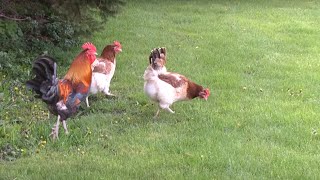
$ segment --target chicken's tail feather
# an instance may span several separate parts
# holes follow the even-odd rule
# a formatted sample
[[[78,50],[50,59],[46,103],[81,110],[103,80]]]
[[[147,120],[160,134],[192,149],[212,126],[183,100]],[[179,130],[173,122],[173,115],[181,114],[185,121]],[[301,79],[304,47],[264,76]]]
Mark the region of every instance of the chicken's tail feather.
[[[57,102],[59,98],[58,95],[58,90],[57,67],[56,62],[52,57],[46,56],[39,56],[35,61],[33,65],[32,70],[35,75],[34,79],[29,80],[26,82],[26,86],[36,92],[36,96],[34,97],[40,98],[45,102],[48,104],[52,104]]]

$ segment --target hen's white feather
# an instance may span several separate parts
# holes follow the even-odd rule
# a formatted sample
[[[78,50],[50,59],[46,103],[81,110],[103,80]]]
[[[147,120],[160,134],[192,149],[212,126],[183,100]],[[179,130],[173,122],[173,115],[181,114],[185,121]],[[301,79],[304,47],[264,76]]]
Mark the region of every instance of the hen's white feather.
[[[175,102],[180,100],[184,100],[186,96],[186,90],[184,86],[176,88],[166,82],[159,79],[158,75],[161,74],[165,74],[167,73],[166,69],[159,70],[155,70],[150,66],[148,66],[144,73],[144,91],[147,96],[152,100],[159,103],[160,108],[165,109],[166,109],[171,112],[173,112],[169,107]],[[177,79],[180,76],[176,76]]]
[[[95,94],[99,92],[103,92],[104,94],[109,95],[110,94],[109,90],[111,81],[115,72],[116,64],[116,59],[113,64],[112,62],[100,62],[100,64],[103,63],[103,64],[105,67],[110,66],[110,72],[106,74],[97,72],[93,72],[92,75],[92,80],[91,84],[90,91],[91,94]]]

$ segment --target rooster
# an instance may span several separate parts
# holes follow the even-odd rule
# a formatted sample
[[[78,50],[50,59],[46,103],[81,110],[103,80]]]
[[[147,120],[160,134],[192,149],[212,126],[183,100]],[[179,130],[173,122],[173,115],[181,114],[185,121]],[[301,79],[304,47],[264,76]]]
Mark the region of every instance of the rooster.
[[[92,67],[93,71],[92,78],[92,83],[90,89],[90,93],[95,94],[99,92],[103,92],[105,95],[110,96],[114,96],[109,90],[111,79],[112,79],[115,72],[116,64],[116,58],[115,58],[118,53],[122,52],[122,47],[119,41],[114,41],[114,43],[106,46],[103,50],[99,59],[98,57],[97,60]],[[89,107],[89,102],[87,96],[86,101],[87,107]]]
[[[144,91],[147,96],[152,100],[158,103],[159,107],[154,117],[158,117],[160,110],[160,108],[168,111],[174,114],[174,112],[170,107],[173,103],[177,101],[188,100],[198,97],[207,100],[210,94],[209,89],[203,87],[191,81],[184,76],[180,74],[172,72],[167,72],[165,67],[166,59],[166,52],[165,48],[156,48],[151,51],[149,58],[150,65],[147,68],[144,73]]]
[[[58,138],[58,133],[60,122],[62,122],[65,133],[68,134],[68,130],[67,128],[66,121],[71,115],[75,114],[79,107],[81,102],[87,97],[90,87],[92,74],[91,65],[96,59],[96,48],[93,44],[88,42],[83,44],[82,47],[83,51],[74,59],[69,69],[63,79],[58,80],[57,75],[57,67],[56,60],[51,57],[47,56],[41,56],[36,59],[33,65],[32,69],[35,76],[34,78],[26,82],[27,87],[31,89],[36,93],[35,97],[40,98],[47,104],[50,112],[58,116],[56,123],[52,129],[52,133],[50,134],[54,139]]]

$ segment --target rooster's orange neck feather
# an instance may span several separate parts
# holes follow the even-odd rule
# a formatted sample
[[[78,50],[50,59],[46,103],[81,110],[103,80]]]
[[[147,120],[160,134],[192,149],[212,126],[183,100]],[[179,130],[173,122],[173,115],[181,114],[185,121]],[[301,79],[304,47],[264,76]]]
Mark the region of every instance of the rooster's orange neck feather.
[[[82,52],[76,57],[70,66],[70,67],[64,78],[65,79],[70,81],[74,84],[82,83],[86,86],[90,86],[92,74],[91,65],[89,61],[87,56],[86,56],[85,52]]]

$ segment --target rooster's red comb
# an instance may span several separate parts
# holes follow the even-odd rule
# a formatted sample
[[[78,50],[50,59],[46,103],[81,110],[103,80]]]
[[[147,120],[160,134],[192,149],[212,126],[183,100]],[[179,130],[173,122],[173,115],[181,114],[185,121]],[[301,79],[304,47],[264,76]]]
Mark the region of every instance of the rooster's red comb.
[[[94,46],[95,45],[90,42],[87,42],[83,44],[82,47],[83,50],[89,49],[90,50],[96,51],[96,47]]]

